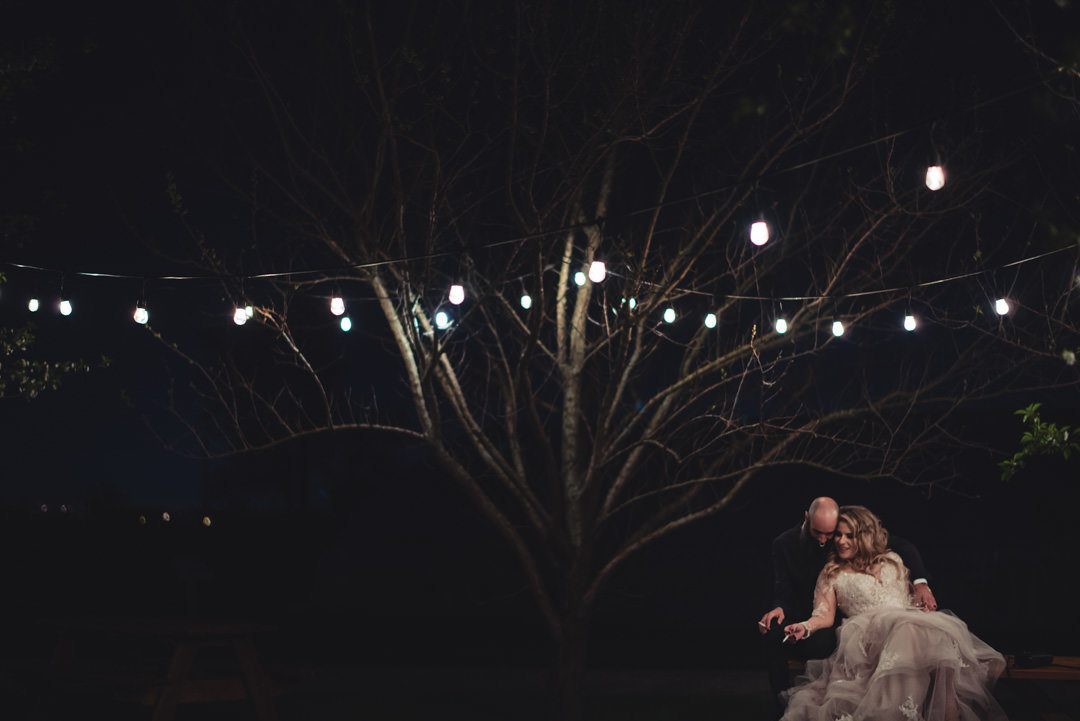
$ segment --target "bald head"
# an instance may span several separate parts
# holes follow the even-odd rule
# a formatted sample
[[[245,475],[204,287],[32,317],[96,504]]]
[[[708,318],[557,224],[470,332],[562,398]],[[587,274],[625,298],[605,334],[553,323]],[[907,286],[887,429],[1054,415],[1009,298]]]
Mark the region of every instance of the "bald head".
[[[804,520],[808,533],[823,547],[831,537],[837,526],[839,514],[839,507],[834,499],[827,497],[818,497],[813,500],[804,516]]]

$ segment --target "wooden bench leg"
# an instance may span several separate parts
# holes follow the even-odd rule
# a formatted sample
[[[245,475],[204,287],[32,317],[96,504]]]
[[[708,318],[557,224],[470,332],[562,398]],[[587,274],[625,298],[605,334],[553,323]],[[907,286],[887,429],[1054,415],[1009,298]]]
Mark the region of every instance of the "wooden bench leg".
[[[272,691],[269,680],[263,669],[251,639],[235,639],[233,646],[239,660],[248,696],[255,707],[257,717],[262,721],[278,721],[272,698]]]
[[[197,648],[195,644],[187,642],[179,642],[175,648],[166,680],[166,684],[158,698],[151,721],[172,721],[175,715],[176,707],[181,699],[184,688],[194,664]]]

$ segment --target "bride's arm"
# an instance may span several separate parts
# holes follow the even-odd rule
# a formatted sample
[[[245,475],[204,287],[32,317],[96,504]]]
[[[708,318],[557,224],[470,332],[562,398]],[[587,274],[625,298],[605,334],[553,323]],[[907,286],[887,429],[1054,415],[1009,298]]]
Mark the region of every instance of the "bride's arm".
[[[808,636],[815,631],[832,626],[835,622],[836,606],[836,597],[834,585],[835,578],[826,579],[824,570],[819,576],[815,589],[814,600],[814,609],[810,618],[804,621],[784,627],[785,633],[792,636],[796,640],[800,640]]]

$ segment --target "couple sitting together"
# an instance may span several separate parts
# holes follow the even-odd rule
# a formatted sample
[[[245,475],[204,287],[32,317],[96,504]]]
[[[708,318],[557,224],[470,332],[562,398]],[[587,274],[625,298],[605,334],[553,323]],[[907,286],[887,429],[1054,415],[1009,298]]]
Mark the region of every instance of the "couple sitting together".
[[[1005,714],[989,690],[1006,666],[1003,656],[970,632],[961,620],[947,611],[939,612],[918,552],[913,545],[887,532],[874,514],[862,506],[840,506],[831,498],[816,498],[804,516],[804,522],[780,535],[773,543],[775,607],[759,620],[759,630],[766,635],[770,666],[770,679],[785,721],[964,721],[1005,720]],[[789,691],[787,662],[791,657],[806,660],[806,671]]]

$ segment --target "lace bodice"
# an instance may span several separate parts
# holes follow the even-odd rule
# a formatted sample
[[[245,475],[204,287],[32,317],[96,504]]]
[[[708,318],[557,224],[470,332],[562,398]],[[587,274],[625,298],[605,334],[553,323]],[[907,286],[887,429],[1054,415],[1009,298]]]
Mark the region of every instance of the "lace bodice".
[[[848,617],[883,608],[907,608],[912,606],[906,571],[899,556],[890,552],[887,556],[896,563],[882,563],[876,577],[867,573],[842,572],[827,581],[824,571],[819,579],[815,593],[815,604],[814,617],[824,617],[826,625],[830,623],[837,608]]]

